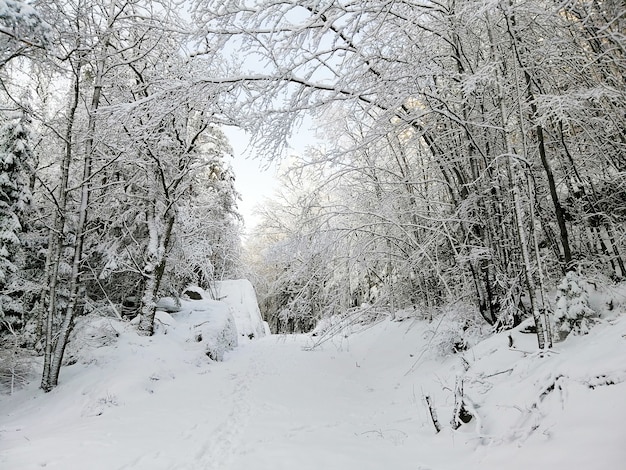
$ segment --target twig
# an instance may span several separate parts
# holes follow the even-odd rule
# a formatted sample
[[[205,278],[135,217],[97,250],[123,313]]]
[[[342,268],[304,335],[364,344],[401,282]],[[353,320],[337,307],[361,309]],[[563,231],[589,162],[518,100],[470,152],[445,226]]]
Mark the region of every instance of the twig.
[[[94,270],[91,266],[89,262],[86,263],[92,274],[94,279],[102,291],[105,297],[111,308],[119,320],[123,320],[122,316],[121,316],[116,307],[110,299],[100,281]]]
[[[511,368],[506,370],[505,370],[488,375],[484,376],[487,378],[496,376],[501,374],[513,372],[513,368]]]
[[[436,414],[436,412],[433,406],[432,405],[430,397],[427,395],[425,395],[424,398],[428,408],[431,418],[431,420],[435,428],[437,434],[438,433],[439,433],[442,429]]]

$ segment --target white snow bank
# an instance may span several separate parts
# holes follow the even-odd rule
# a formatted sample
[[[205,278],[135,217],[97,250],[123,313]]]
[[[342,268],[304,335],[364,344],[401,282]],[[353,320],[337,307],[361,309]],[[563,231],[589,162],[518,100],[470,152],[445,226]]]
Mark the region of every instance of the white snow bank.
[[[441,357],[437,355],[439,335],[445,335],[446,323],[405,320],[400,323],[385,321],[355,334],[343,333],[329,339],[323,336],[311,338],[320,345],[312,349],[339,350],[351,356],[356,367],[350,377],[358,375],[365,388],[378,395],[381,403],[403,404],[400,408],[388,406],[371,412],[385,413],[385,425],[410,435],[416,431],[432,435],[423,437],[444,452],[465,450],[467,454],[463,461],[449,466],[441,456],[424,454],[420,457],[426,468],[445,468],[526,470],[530,468],[570,469],[587,468],[610,470],[623,467],[626,455],[626,316],[615,312],[594,326],[587,336],[572,336],[549,351],[539,352],[535,335],[522,333],[521,328],[493,335],[464,352]],[[476,418],[455,431],[451,428],[455,399],[454,390],[457,379],[463,379],[466,404]],[[430,397],[444,431],[435,435],[424,396]],[[404,412],[407,417],[418,415],[415,429],[399,427]],[[508,348],[510,333],[515,347]]]
[[[156,312],[155,335],[148,337],[138,335],[134,324],[111,318],[83,317],[74,330],[68,353],[70,365],[62,368],[59,386],[47,394],[38,389],[38,380],[32,383],[18,394],[0,397],[0,469],[25,470],[44,467],[62,470],[75,468],[118,469],[124,464],[136,469],[133,459],[141,457],[146,446],[165,447],[201,407],[209,395],[213,379],[209,376],[217,361],[237,345],[238,335],[227,304],[210,300],[182,302],[182,311],[173,316],[164,312]],[[106,452],[94,461],[90,458],[99,450]],[[190,406],[179,416],[177,410],[182,406]],[[150,468],[174,468],[167,465]]]
[[[207,299],[196,301],[179,300],[179,311],[173,314],[157,309],[155,316],[155,334],[152,341],[156,356],[162,354],[164,348],[177,348],[176,344],[183,345],[184,349],[198,352],[213,360],[222,361],[225,353],[235,348],[238,343],[237,329],[229,307],[225,303]],[[126,342],[135,333],[133,328],[129,329],[129,324],[116,319],[94,315],[87,315],[76,320],[64,358],[64,365],[72,365],[76,363],[87,364],[97,363],[102,360],[100,348],[116,344],[121,333],[126,332]],[[137,324],[138,317],[130,323]],[[161,338],[167,334],[167,339]]]
[[[263,320],[261,316],[255,291],[249,280],[245,279],[229,280],[215,282],[214,288],[217,299],[225,303],[231,307],[231,312],[234,318],[239,334],[250,338],[259,338],[269,334],[269,329],[267,325]]]

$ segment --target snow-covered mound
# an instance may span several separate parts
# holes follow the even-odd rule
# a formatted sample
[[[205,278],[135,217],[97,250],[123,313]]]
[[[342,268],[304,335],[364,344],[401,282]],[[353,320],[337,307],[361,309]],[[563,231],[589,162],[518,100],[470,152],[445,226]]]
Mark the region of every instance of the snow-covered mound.
[[[231,310],[225,303],[207,299],[193,301],[180,300],[179,311],[172,314],[157,309],[155,316],[155,334],[150,341],[154,350],[150,353],[158,356],[170,349],[182,348],[187,351],[197,351],[200,363],[206,361],[206,357],[212,360],[222,361],[225,353],[235,348],[238,343],[238,334]],[[87,364],[97,362],[102,354],[101,348],[112,345],[118,349],[117,342],[141,341],[140,337],[134,340],[134,326],[139,318],[133,319],[132,325],[111,318],[94,315],[87,315],[76,320],[64,358],[64,365],[72,365],[76,363]]]
[[[237,280],[228,280],[216,282],[214,288],[218,299],[230,306],[239,334],[251,338],[259,338],[269,334],[269,328],[263,320],[261,316],[255,291],[251,283],[246,279],[241,279]]]
[[[372,413],[384,413],[383,423],[371,424],[377,433],[387,427],[404,436],[413,434],[412,425],[437,437],[429,441],[441,453],[466,452],[466,458],[452,463],[442,456],[422,454],[423,469],[445,468],[526,470],[531,468],[568,470],[576,468],[610,469],[623,468],[626,453],[626,315],[613,313],[597,323],[587,335],[570,337],[547,351],[538,351],[536,335],[523,332],[525,324],[514,330],[491,335],[464,351],[442,355],[441,344],[447,342],[453,320],[442,317],[431,322],[408,318],[401,322],[384,321],[370,327],[347,322],[344,330],[331,337],[322,332],[313,338],[312,350],[326,349],[344,351],[351,356],[356,368],[348,377],[358,376],[362,386],[378,397],[374,402],[389,403],[393,406],[370,409]],[[472,417],[470,421],[453,431],[457,384],[463,384],[463,404]],[[436,435],[431,408],[442,430]],[[413,421],[417,413],[418,421],[407,427],[400,425],[404,420]],[[407,403],[407,395],[412,397],[411,404]],[[431,402],[430,410],[425,397]]]
[[[235,322],[230,309],[225,303],[208,299],[188,301],[181,300],[181,311],[171,314],[157,310],[156,324],[158,325],[156,331],[163,330],[163,333],[176,335],[182,343],[188,344],[195,343],[195,349],[203,351],[205,355],[214,360],[222,361],[226,352],[235,348],[238,343],[238,334]]]

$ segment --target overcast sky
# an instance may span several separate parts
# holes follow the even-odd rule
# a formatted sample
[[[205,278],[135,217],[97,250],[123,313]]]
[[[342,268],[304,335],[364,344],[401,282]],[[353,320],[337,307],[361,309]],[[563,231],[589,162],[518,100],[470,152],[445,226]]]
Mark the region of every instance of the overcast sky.
[[[234,158],[231,162],[235,175],[235,186],[242,198],[238,203],[238,209],[244,218],[247,232],[252,231],[258,222],[258,218],[254,214],[254,207],[264,199],[270,197],[277,186],[277,181],[275,177],[275,167],[266,168],[267,163],[255,158],[254,151],[248,148],[249,139],[245,132],[233,127],[224,129],[233,148]]]
[[[276,177],[277,169],[277,164],[273,164],[267,169],[268,163],[255,157],[254,150],[249,148],[249,139],[245,132],[233,127],[229,127],[224,130],[233,148],[234,158],[231,162],[235,175],[235,186],[242,199],[238,204],[239,211],[244,218],[246,226],[246,232],[251,233],[260,220],[255,214],[255,207],[266,198],[270,198],[278,188],[278,182]],[[286,155],[293,154],[303,154],[307,147],[315,145],[316,140],[314,136],[313,125],[309,119],[305,119],[303,125],[290,140],[290,148],[286,151]]]

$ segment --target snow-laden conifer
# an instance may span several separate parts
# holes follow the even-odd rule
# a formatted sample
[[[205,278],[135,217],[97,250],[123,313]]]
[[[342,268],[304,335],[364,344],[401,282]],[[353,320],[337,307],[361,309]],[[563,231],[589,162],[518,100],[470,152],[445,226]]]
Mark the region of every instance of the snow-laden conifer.
[[[15,276],[18,270],[17,261],[23,223],[22,218],[31,198],[28,183],[28,173],[32,156],[27,117],[22,113],[8,113],[0,127],[0,319],[4,319],[8,316],[13,316],[21,313],[20,303],[10,294],[14,290]]]
[[[575,271],[568,271],[558,286],[555,312],[554,316],[556,324],[556,329],[560,339],[565,339],[570,333],[578,335],[588,334],[593,317],[597,315],[589,303],[589,291],[590,285],[580,274]]]

